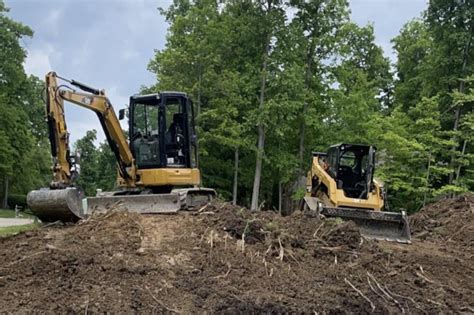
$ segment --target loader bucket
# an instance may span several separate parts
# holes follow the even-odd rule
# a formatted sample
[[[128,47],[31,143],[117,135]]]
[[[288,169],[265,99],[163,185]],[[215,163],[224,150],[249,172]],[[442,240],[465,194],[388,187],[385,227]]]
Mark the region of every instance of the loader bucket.
[[[327,217],[338,217],[347,220],[352,220],[358,225],[362,235],[368,238],[382,240],[393,241],[403,243],[411,243],[411,235],[410,228],[407,216],[405,212],[397,213],[393,212],[375,211],[367,209],[357,208],[328,207],[322,204],[318,198],[306,196],[308,197],[304,197],[304,205],[309,209]]]
[[[404,212],[400,213],[368,210],[364,209],[344,208],[332,208],[324,207],[320,209],[320,213],[328,217],[339,217],[346,220],[352,220],[359,226],[361,234],[368,238],[382,240],[393,241],[403,243],[411,243],[411,238],[410,229],[407,216]]]
[[[75,222],[84,217],[84,212],[82,206],[82,200],[84,196],[83,192],[78,188],[74,187],[54,190],[46,188],[30,191],[27,196],[27,203],[29,207],[33,212],[41,221],[46,222],[62,221],[63,222]]]

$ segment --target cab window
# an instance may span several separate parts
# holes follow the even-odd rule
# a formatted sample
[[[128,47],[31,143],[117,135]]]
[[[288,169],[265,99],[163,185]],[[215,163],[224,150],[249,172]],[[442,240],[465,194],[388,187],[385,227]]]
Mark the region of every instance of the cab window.
[[[158,135],[158,107],[156,106],[141,104],[135,104],[134,109],[133,134],[138,136],[147,137],[151,136]]]
[[[356,158],[354,152],[350,151],[347,151],[343,153],[340,159],[340,165],[343,166],[347,166],[352,168],[355,166],[356,162]]]

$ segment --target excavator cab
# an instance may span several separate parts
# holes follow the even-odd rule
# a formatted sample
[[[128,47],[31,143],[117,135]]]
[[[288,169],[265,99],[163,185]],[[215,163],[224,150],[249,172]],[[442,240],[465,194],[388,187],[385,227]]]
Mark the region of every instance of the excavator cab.
[[[185,93],[177,92],[163,92],[158,94],[142,95],[132,96],[130,99],[129,139],[132,153],[136,161],[138,170],[142,169],[165,168],[197,168],[196,139],[194,128],[194,116],[192,103]]]

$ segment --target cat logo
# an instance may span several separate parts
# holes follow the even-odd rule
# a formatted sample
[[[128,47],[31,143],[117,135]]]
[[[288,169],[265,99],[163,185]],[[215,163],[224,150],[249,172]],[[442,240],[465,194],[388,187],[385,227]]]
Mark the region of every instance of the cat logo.
[[[81,100],[81,102],[86,104],[87,105],[91,105],[92,101],[93,101],[91,97],[83,97]]]

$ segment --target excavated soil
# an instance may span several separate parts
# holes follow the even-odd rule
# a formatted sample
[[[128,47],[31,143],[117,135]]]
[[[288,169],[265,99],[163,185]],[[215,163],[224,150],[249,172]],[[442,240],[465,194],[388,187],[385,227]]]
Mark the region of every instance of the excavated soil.
[[[474,313],[474,274],[472,241],[473,195],[467,195],[454,200],[447,200],[428,206],[412,218],[414,237],[411,245],[368,240],[362,237],[355,223],[332,219],[324,220],[299,212],[283,218],[272,212],[251,213],[245,209],[217,202],[195,214],[165,215],[140,215],[115,211],[88,219],[73,226],[51,226],[0,240],[0,310],[7,313],[199,313],[370,313]]]
[[[468,195],[459,196],[454,199],[445,199],[433,204],[427,206],[419,212],[412,216],[410,220],[412,231],[421,239],[440,242],[470,248],[474,247],[474,194],[466,194]]]

